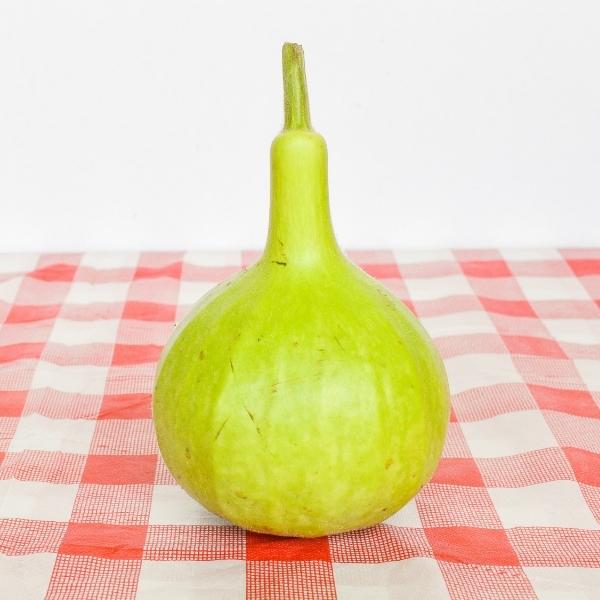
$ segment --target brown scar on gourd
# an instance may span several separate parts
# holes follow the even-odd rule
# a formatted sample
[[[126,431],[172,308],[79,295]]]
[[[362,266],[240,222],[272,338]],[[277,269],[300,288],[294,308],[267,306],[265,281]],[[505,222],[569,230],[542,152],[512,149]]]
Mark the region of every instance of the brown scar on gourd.
[[[218,439],[222,432],[230,417],[227,417],[221,425],[216,434],[214,438],[214,442],[215,441]]]

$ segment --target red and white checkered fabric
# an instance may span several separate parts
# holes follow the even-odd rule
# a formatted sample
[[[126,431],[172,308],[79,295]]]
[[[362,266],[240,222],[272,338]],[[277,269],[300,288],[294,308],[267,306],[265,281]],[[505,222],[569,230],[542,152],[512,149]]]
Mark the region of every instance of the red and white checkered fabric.
[[[451,385],[453,408],[444,455],[432,480],[410,504],[386,522],[371,529],[314,540],[285,539],[247,533],[210,514],[189,498],[175,483],[159,458],[151,421],[150,402],[156,360],[175,323],[213,285],[256,259],[256,252],[0,255],[0,594],[1,598],[104,599],[153,598],[367,600],[390,598],[598,598],[600,594],[600,250],[547,250],[522,250],[355,252],[349,255],[408,304],[422,320],[443,355]]]

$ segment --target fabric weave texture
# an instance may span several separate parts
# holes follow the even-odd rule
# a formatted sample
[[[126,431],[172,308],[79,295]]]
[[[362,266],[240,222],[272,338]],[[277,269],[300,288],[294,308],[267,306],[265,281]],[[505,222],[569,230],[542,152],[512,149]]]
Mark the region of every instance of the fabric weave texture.
[[[352,259],[404,301],[419,317],[444,358],[452,394],[452,412],[443,457],[433,477],[412,502],[381,525],[364,530],[312,540],[278,538],[246,532],[204,510],[177,486],[159,456],[151,419],[151,395],[157,359],[174,326],[210,287],[257,260],[257,252],[157,252],[0,255],[0,596],[13,599],[118,599],[380,600],[385,598],[462,599],[597,598],[600,590],[600,249],[551,249],[381,250],[348,252]]]

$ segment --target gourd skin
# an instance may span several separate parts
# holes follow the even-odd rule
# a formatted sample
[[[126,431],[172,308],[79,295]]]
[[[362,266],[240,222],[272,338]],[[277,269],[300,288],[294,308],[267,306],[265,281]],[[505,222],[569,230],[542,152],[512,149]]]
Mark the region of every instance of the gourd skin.
[[[313,537],[369,526],[387,518],[409,501],[430,477],[440,457],[448,418],[448,392],[443,368],[427,336],[410,312],[377,283],[342,261],[333,273],[328,269],[304,271],[262,261],[219,290],[208,302],[201,303],[179,330],[162,361],[154,399],[154,415],[161,452],[177,481],[206,508],[247,529],[281,535]]]
[[[443,367],[428,337],[411,313],[379,284],[346,261],[334,261],[335,269],[296,269],[263,260],[216,291],[210,300],[200,303],[180,328],[163,358],[155,392],[154,415],[161,454],[178,482],[207,509],[249,530],[291,536],[314,537],[368,526],[386,519],[410,500],[430,477],[441,454],[448,417],[448,391]]]
[[[366,527],[383,521],[407,503],[432,475],[442,451],[449,414],[449,390],[443,364],[429,336],[408,309],[376,281],[350,262],[338,248],[329,217],[326,143],[310,126],[300,46],[284,45],[284,76],[286,88],[286,127],[274,140],[271,149],[271,201],[269,234],[263,257],[253,266],[208,292],[177,327],[159,360],[153,402],[153,416],[161,454],[178,483],[207,509],[249,530],[287,536],[315,537]]]

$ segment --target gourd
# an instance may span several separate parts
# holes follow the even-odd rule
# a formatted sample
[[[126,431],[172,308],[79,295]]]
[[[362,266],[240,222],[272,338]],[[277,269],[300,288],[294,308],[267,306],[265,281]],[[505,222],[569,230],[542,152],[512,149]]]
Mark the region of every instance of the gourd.
[[[177,482],[206,509],[248,530],[284,536],[316,537],[371,526],[391,516],[410,500],[431,477],[441,454],[449,416],[449,391],[443,364],[427,332],[401,301],[347,259],[335,240],[329,212],[326,142],[311,126],[302,47],[286,43],[283,48],[285,122],[271,146],[271,200],[268,236],[264,253],[257,263],[209,291],[176,328],[159,359],[153,398],[153,415],[160,452]]]

